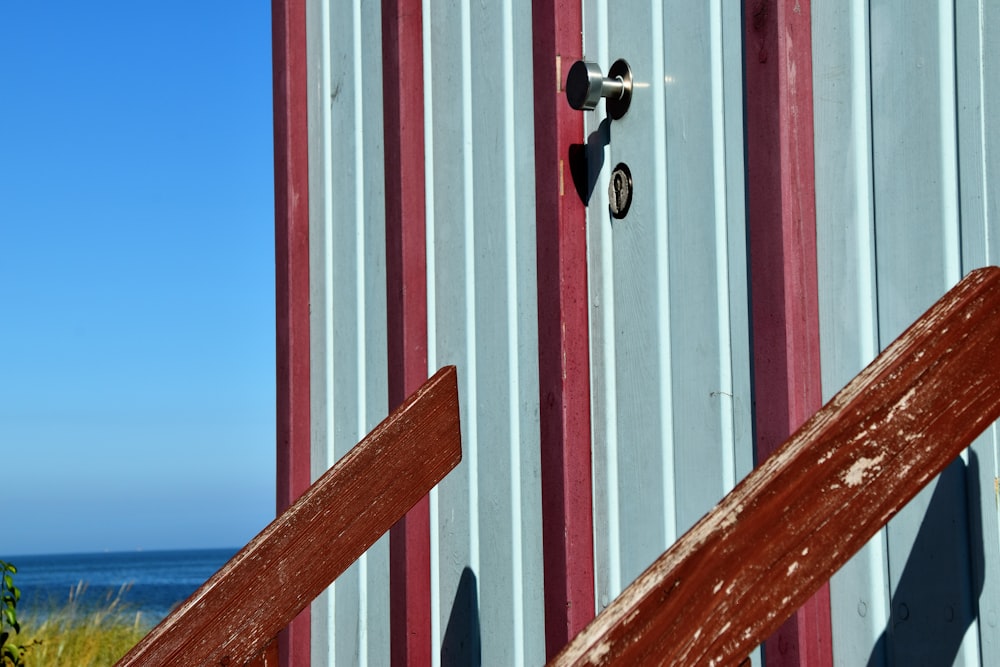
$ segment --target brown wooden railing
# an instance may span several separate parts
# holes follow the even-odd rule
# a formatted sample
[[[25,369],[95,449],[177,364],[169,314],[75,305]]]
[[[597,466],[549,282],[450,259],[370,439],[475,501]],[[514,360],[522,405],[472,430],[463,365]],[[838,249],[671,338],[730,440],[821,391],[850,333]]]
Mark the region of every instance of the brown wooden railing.
[[[665,553],[551,661],[549,665],[737,665],[767,637],[1000,414],[1000,268],[975,270],[938,302]]]
[[[188,665],[242,666],[253,660],[255,665],[277,665],[274,637],[305,607],[452,469],[462,457],[455,367],[446,367],[437,373],[315,483],[305,494],[247,545],[219,571],[117,663],[121,666],[146,667]]]
[[[938,302],[664,554],[551,661],[549,665],[737,665],[861,547],[1000,414],[1000,268],[975,270]],[[118,663],[123,666],[277,664],[272,638],[453,467],[461,458],[456,372],[451,366],[435,375],[181,606]]]

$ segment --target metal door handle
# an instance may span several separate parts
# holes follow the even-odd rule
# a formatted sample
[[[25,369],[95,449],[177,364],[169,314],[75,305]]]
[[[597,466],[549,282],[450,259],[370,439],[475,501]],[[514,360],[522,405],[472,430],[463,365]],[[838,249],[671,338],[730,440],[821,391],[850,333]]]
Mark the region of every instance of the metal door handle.
[[[578,110],[594,110],[602,97],[607,98],[607,112],[614,119],[620,119],[627,111],[631,102],[633,78],[631,70],[626,60],[620,59],[612,64],[607,77],[603,76],[601,69],[597,64],[580,60],[573,64],[567,75],[566,88],[567,99],[571,107]]]

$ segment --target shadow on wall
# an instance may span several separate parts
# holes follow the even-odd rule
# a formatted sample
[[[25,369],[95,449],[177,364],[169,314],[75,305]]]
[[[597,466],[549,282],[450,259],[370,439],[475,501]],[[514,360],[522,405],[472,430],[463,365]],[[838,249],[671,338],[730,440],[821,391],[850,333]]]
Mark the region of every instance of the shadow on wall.
[[[610,131],[611,119],[605,118],[599,125],[597,129],[589,135],[586,144],[574,144],[569,147],[568,160],[572,179],[577,193],[582,203],[588,206],[605,160],[605,149],[610,143]]]
[[[441,667],[478,667],[482,664],[481,649],[481,633],[478,604],[477,581],[475,574],[469,567],[465,567],[462,572],[441,646]]]
[[[970,449],[968,466],[959,458],[940,475],[914,544],[892,596],[889,624],[879,638],[867,663],[868,667],[915,665],[954,665],[964,637],[977,615],[978,602],[984,583],[984,550],[981,536],[969,534],[969,526],[980,525],[980,504],[969,499],[977,499],[980,493],[978,458]],[[947,536],[965,536],[964,544],[954,544]]]

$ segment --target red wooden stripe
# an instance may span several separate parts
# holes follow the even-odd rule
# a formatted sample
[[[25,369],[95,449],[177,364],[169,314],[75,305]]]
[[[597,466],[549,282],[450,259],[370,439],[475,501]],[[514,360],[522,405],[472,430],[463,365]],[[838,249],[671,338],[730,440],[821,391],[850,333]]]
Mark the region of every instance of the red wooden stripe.
[[[1000,415],[1000,268],[976,270],[938,302],[741,483],[621,594],[551,665],[735,665],[845,563],[889,520]]]
[[[382,0],[383,91],[385,151],[388,361],[389,407],[397,405],[427,377],[427,313],[426,268],[422,8],[420,0]],[[390,532],[391,664],[423,667],[431,663],[430,555],[429,502],[425,496]]]
[[[587,271],[585,209],[574,191],[567,161],[569,146],[584,142],[583,114],[568,107],[562,87],[567,69],[581,54],[581,3],[552,0],[533,3],[536,203],[540,405],[546,641],[547,652],[551,657],[595,615],[594,588]]]
[[[304,0],[274,0],[272,7],[272,59],[273,63],[276,293],[277,510],[282,513],[310,484],[310,392],[308,160],[306,17]],[[310,660],[310,621],[307,607],[279,639],[281,664],[287,667],[306,666]]]
[[[280,629],[324,590],[461,460],[461,440],[456,369],[451,365],[438,372],[312,485],[293,505],[252,540],[175,611],[170,614],[118,663],[118,667],[173,667],[179,665],[243,665],[259,655]]]
[[[810,0],[753,0],[745,5],[745,63],[750,265],[751,273],[755,412],[758,461],[762,461],[821,404],[817,267],[816,263]],[[833,665],[828,585],[823,587],[767,644],[767,662],[770,667]]]

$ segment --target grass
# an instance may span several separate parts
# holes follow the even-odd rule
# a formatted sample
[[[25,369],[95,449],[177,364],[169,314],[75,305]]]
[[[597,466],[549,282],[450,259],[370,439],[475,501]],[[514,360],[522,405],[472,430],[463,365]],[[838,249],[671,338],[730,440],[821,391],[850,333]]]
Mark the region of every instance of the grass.
[[[152,627],[139,612],[131,611],[121,602],[130,585],[122,586],[116,594],[109,593],[99,605],[83,600],[87,586],[81,582],[71,593],[67,602],[40,613],[34,612],[21,617],[21,633],[12,638],[13,643],[27,646],[33,644],[25,656],[25,667],[100,667],[112,665],[140,640]]]

